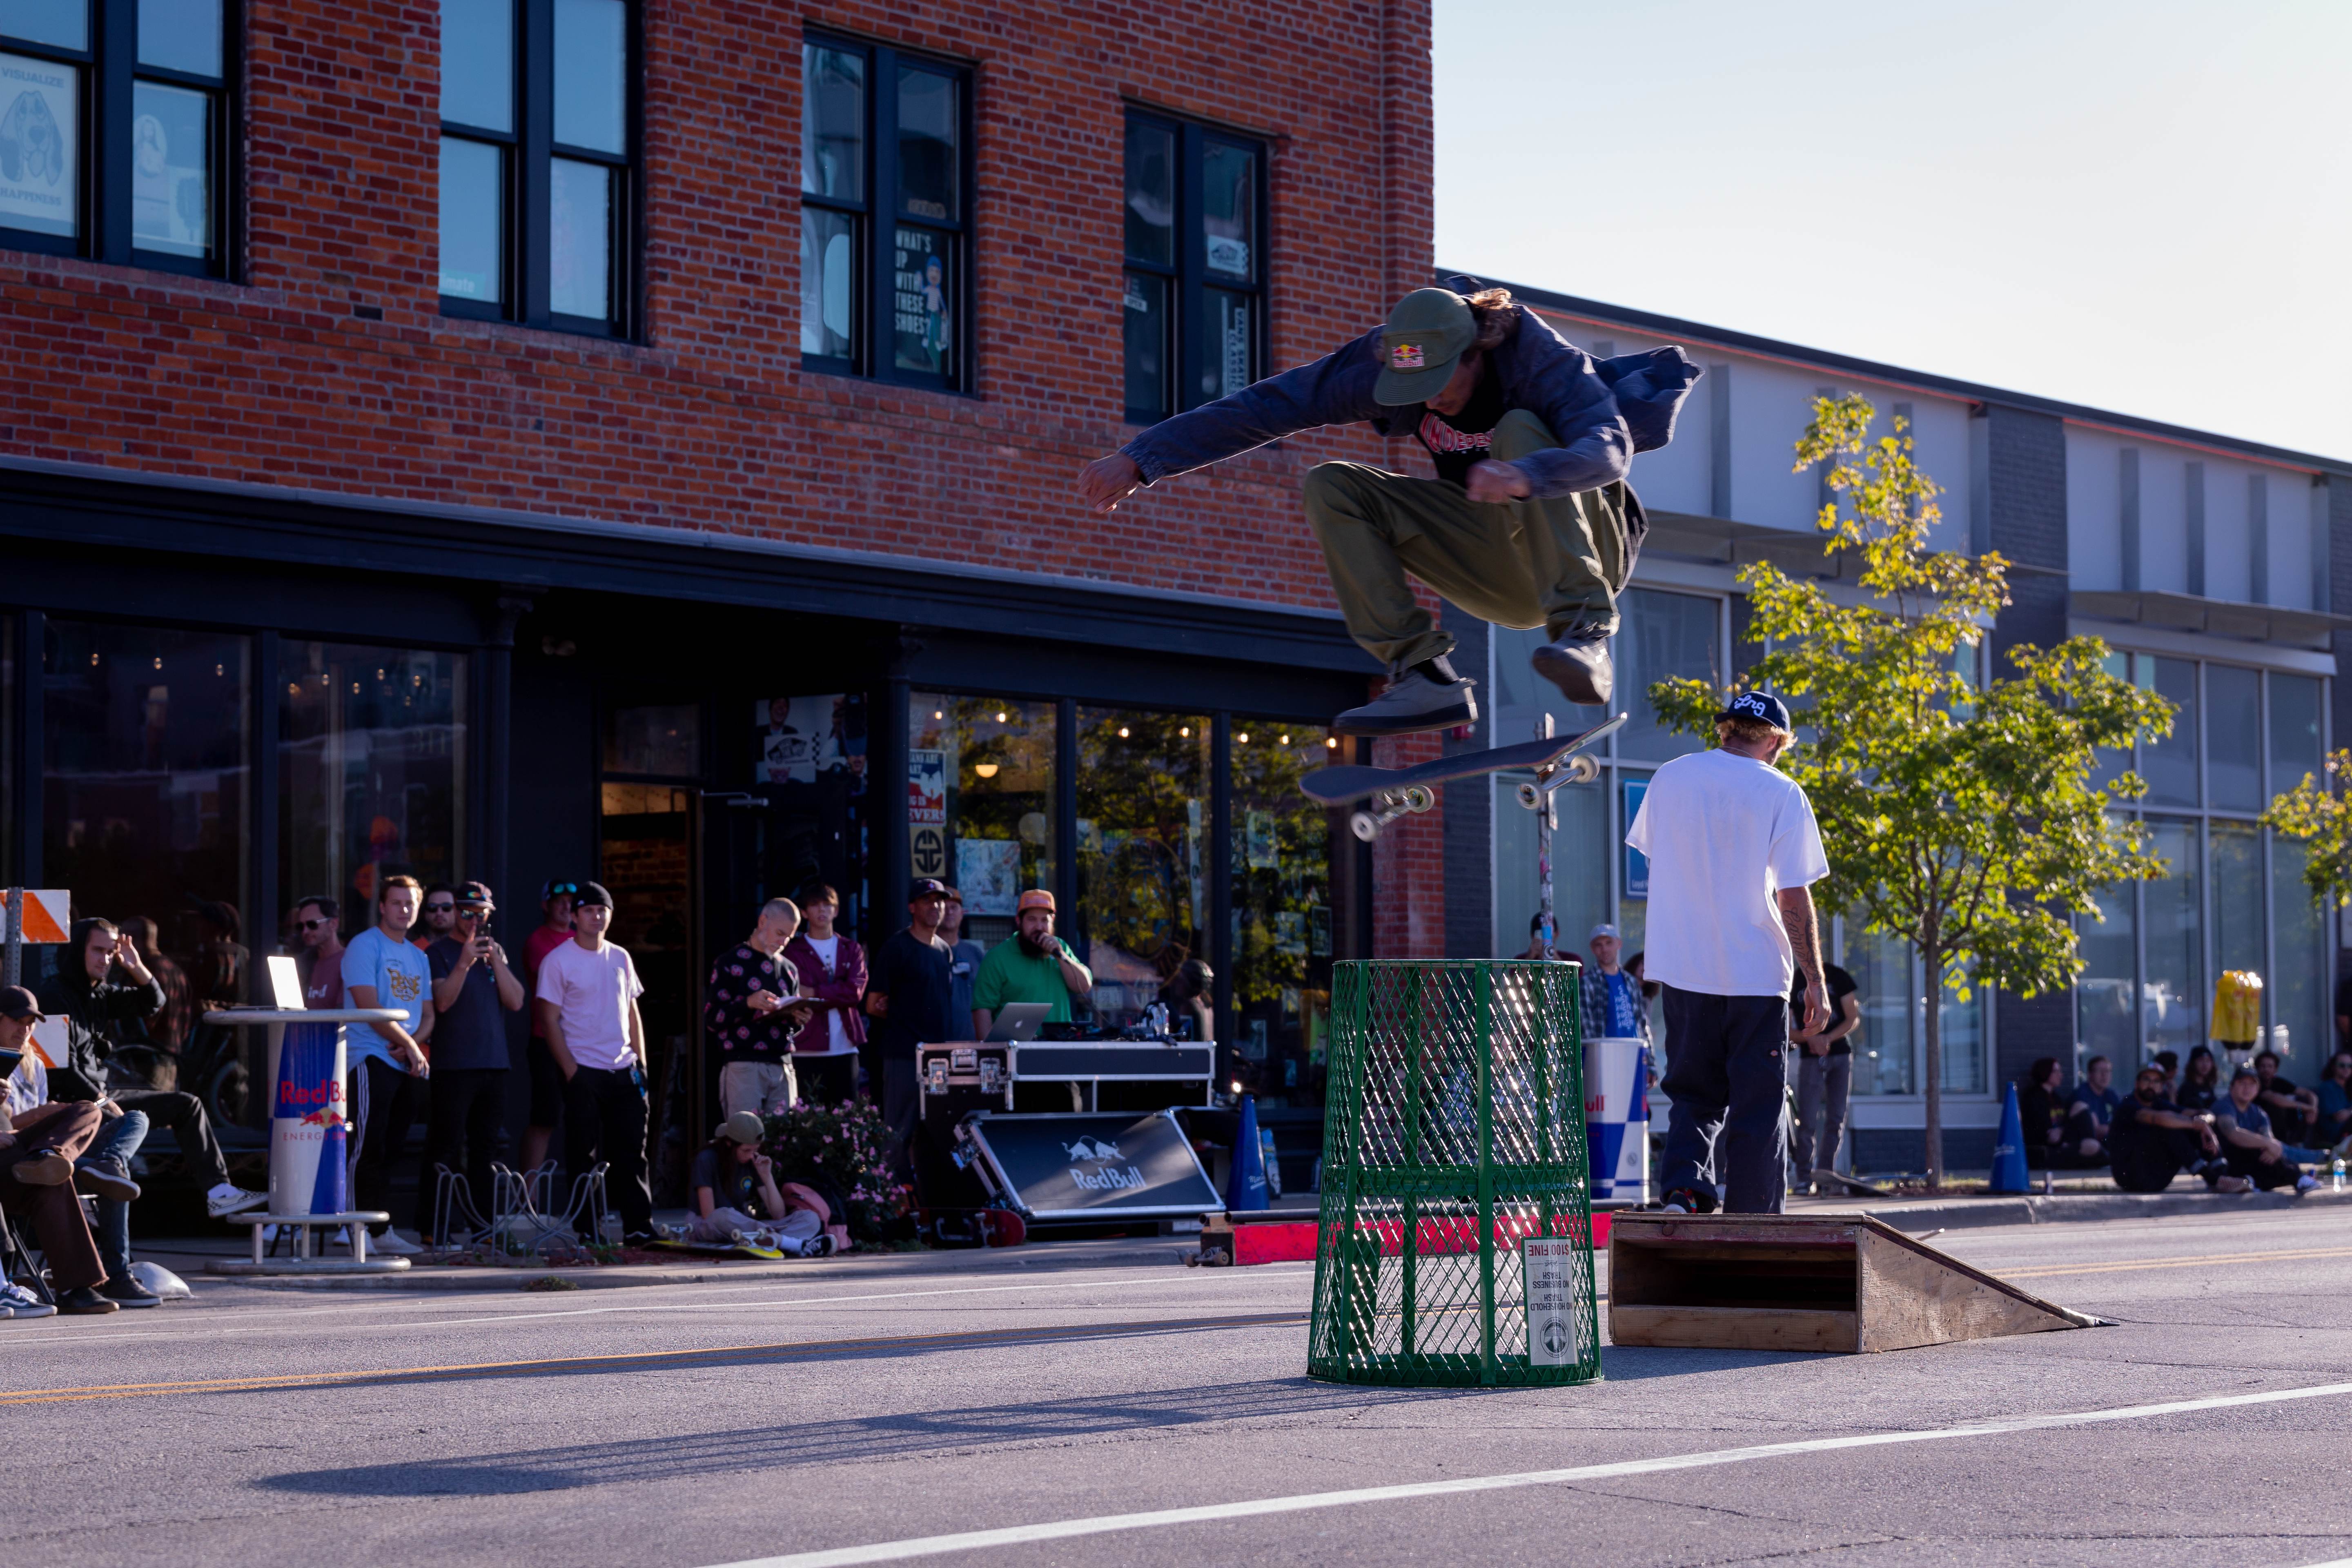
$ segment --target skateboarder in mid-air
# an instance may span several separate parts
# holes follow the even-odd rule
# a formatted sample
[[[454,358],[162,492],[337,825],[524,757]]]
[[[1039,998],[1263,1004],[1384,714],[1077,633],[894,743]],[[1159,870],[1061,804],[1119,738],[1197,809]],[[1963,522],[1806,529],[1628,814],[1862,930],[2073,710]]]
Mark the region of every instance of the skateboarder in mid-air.
[[[1469,613],[1510,628],[1543,627],[1549,640],[1532,656],[1532,666],[1574,703],[1607,706],[1614,685],[1607,642],[1647,523],[1625,477],[1634,453],[1664,446],[1697,369],[1677,347],[1597,363],[1502,290],[1460,277],[1407,294],[1383,324],[1323,358],[1158,424],[1081,470],[1081,495],[1097,512],[1108,512],[1137,489],[1313,427],[1366,420],[1384,436],[1413,435],[1431,454],[1439,478],[1430,481],[1348,461],[1320,464],[1307,475],[1303,497],[1349,631],[1391,676],[1379,699],[1339,715],[1334,728],[1359,735],[1402,735],[1475,721],[1472,683],[1448,662],[1454,641],[1412,597],[1408,572]]]

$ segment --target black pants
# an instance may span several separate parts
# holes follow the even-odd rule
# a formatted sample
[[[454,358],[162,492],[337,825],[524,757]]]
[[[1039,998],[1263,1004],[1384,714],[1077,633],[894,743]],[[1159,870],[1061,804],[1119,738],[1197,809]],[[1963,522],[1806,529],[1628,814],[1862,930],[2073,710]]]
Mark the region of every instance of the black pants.
[[[555,1196],[558,1208],[569,1203],[571,1185],[601,1158],[606,1165],[607,1200],[621,1217],[625,1234],[650,1231],[652,1209],[646,1151],[648,1114],[647,1095],[636,1069],[578,1068],[567,1084],[563,1112],[566,1187]]]
[[[897,1181],[912,1182],[911,1142],[920,1108],[915,1061],[911,1058],[887,1059],[881,1062],[882,1105],[887,1131],[887,1162]]]
[[[2117,1186],[2127,1193],[2150,1194],[2165,1191],[2178,1173],[2184,1170],[2203,1173],[2207,1159],[2198,1134],[2186,1130],[2158,1128],[2137,1133],[2113,1149],[2113,1174]]]
[[[111,1096],[125,1110],[139,1110],[148,1117],[151,1128],[168,1128],[175,1139],[189,1173],[212,1187],[228,1182],[227,1166],[203,1105],[193,1094],[171,1091],[123,1090]]]
[[[352,1172],[351,1204],[354,1210],[389,1212],[392,1162],[401,1153],[423,1102],[423,1082],[397,1065],[369,1057],[351,1069],[348,1100]]]
[[[2223,1138],[2221,1149],[2231,1173],[2250,1179],[2259,1188],[2265,1191],[2294,1184],[2303,1173],[2298,1167],[2289,1163],[2268,1159],[2258,1150],[2245,1147]]]
[[[420,1172],[416,1226],[423,1235],[435,1236],[435,1211],[439,1182],[437,1165],[464,1173],[474,1211],[487,1222],[491,1214],[493,1193],[491,1162],[505,1153],[505,1088],[509,1075],[506,1069],[450,1069],[436,1071],[425,1082],[428,1107],[428,1131]],[[463,1217],[453,1210],[453,1225],[463,1225]]]
[[[1727,996],[1685,991],[1668,984],[1664,989],[1668,1066],[1661,1085],[1672,1104],[1663,1158],[1663,1192],[1714,1185],[1718,1180],[1726,1189],[1724,1209],[1729,1213],[1780,1213],[1783,1207],[1786,1146],[1784,1058],[1788,1043],[1789,1008],[1786,996]]]

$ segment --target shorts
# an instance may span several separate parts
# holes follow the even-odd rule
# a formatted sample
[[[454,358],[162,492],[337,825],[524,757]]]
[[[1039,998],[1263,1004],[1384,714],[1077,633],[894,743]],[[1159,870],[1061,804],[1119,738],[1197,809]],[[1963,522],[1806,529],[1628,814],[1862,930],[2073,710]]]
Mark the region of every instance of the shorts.
[[[549,1130],[558,1125],[564,1103],[566,1081],[545,1038],[534,1037],[528,1043],[526,1055],[530,1085],[528,1126]]]

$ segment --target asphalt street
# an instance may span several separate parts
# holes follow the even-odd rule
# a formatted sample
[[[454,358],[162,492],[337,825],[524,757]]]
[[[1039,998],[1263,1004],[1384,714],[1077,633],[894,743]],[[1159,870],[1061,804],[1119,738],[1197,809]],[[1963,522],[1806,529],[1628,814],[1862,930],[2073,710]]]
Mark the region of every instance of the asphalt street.
[[[114,1318],[0,1323],[0,1417],[10,1438],[0,1518],[10,1562],[100,1564],[453,1563],[717,1565],[771,1560],[1016,1563],[1755,1563],[1801,1556],[1843,1567],[1919,1563],[2303,1565],[2351,1557],[2352,1215],[2329,1210],[1954,1232],[1931,1244],[2119,1326],[1859,1357],[1609,1348],[1603,1384],[1547,1391],[1444,1392],[1336,1387],[1303,1376],[1310,1265],[1216,1269],[1070,1268],[530,1294],[292,1291],[205,1283],[196,1301]],[[894,1542],[1011,1531],[999,1543],[913,1555]],[[1107,1518],[1246,1502],[1266,1511],[1102,1525]]]

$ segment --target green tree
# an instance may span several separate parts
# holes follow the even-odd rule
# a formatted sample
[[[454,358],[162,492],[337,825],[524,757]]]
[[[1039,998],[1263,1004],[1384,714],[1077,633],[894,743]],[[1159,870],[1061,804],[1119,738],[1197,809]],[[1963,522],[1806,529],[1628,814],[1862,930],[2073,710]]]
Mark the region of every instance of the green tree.
[[[2008,598],[2004,559],[1932,550],[1939,487],[1916,465],[1905,420],[1873,440],[1871,404],[1851,396],[1816,399],[1813,419],[1796,447],[1797,472],[1826,466],[1831,496],[1819,519],[1826,552],[1858,556],[1866,603],[1838,604],[1819,585],[1759,562],[1739,574],[1750,597],[1749,636],[1768,647],[1735,689],[1770,689],[1789,701],[1801,735],[1781,763],[1810,795],[1832,871],[1815,889],[1817,908],[1905,940],[1920,957],[1936,1005],[1924,1008],[1927,1157],[1930,1188],[1941,1186],[1942,998],[1993,984],[2026,997],[2068,985],[2082,969],[2073,918],[2105,919],[2098,899],[2113,884],[2164,874],[2138,824],[2109,810],[2145,789],[2136,773],[2095,787],[2099,749],[2128,747],[2137,732],[2168,733],[2172,706],[2106,671],[2105,644],[2080,637],[2046,650],[2021,645],[2007,656],[2015,671],[1977,687],[1967,675],[1977,645]],[[1649,699],[1674,728],[1706,734],[1730,694],[1680,678],[1652,686]]]
[[[2305,842],[2308,847],[2303,875],[2315,902],[2323,909],[2341,909],[2352,903],[2352,797],[2345,793],[2352,784],[2352,751],[2338,750],[2326,759],[2323,777],[2306,773],[2295,789],[2277,795],[2260,821],[2280,834]]]

